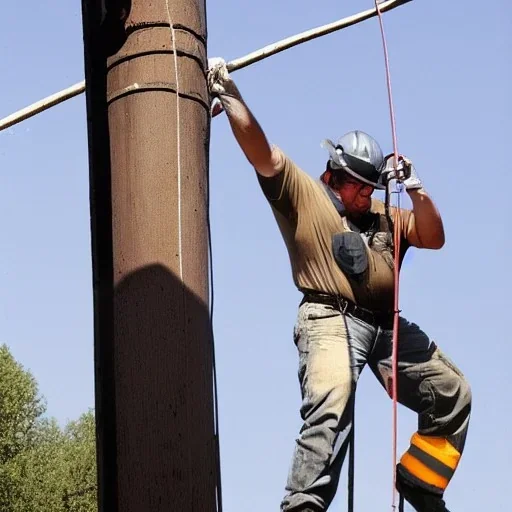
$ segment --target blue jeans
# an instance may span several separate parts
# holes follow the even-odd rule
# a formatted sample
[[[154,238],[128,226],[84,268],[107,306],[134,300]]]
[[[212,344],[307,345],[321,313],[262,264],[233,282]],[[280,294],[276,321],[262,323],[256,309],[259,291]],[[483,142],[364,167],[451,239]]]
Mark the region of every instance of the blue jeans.
[[[302,395],[301,416],[304,422],[297,440],[286,487],[287,493],[281,504],[281,511],[290,512],[311,506],[315,509],[326,510],[333,499],[337,488],[341,468],[347,449],[352,422],[352,409],[350,405],[358,378],[366,362],[386,390],[391,383],[392,369],[392,331],[373,326],[340,311],[329,305],[306,302],[300,306],[293,337],[299,353],[299,378]],[[398,401],[418,414],[418,433],[423,436],[434,436],[425,439],[448,439],[460,454],[463,450],[470,413],[471,394],[469,386],[461,373],[443,354],[417,325],[401,318],[399,332],[398,377]]]

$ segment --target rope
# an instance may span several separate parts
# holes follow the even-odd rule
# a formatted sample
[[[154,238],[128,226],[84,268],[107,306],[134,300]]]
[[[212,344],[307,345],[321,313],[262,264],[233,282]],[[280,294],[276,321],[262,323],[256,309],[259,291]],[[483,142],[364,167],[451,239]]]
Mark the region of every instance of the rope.
[[[181,215],[182,211],[181,204],[181,140],[180,117],[180,103],[179,94],[180,88],[178,66],[178,57],[176,47],[176,35],[170,12],[169,4],[169,0],[166,0],[166,7],[171,33],[174,58],[174,64],[176,88],[176,105],[177,137],[176,141],[177,145],[177,182],[178,204],[178,240],[179,266],[180,278],[183,284],[183,269],[182,246],[182,222]]]
[[[355,384],[354,387],[351,399],[351,404],[350,406],[352,410],[351,417],[352,415],[352,425],[351,430],[349,436],[349,455],[348,478],[348,512],[354,512],[354,508],[355,482],[355,396],[356,391],[355,389]]]
[[[213,277],[213,259],[211,229],[210,214],[210,184],[208,165],[207,167],[206,219],[207,227],[208,244],[209,274],[209,288],[210,292],[209,303],[209,327],[212,345],[212,370],[214,398],[214,424],[216,471],[216,508],[218,512],[222,512],[222,493],[220,467],[219,413],[218,408],[218,391],[214,336],[213,329],[213,308],[214,300]],[[176,142],[177,148],[177,182],[178,204],[178,234],[179,268],[183,291],[184,291],[183,268],[182,241],[182,218],[181,183],[181,126],[180,103],[180,88],[178,64],[178,57],[176,43],[176,34],[170,11],[169,0],[166,0],[166,8],[171,34],[174,59],[174,65],[176,89],[176,112],[177,134]]]
[[[214,291],[213,247],[212,246],[210,210],[210,183],[209,166],[207,166],[207,184],[206,207],[206,213],[208,240],[208,248],[210,273],[209,277],[210,299],[209,319],[210,323],[210,334],[212,342],[212,361],[213,375],[214,397],[214,411],[216,454],[217,476],[217,512],[223,512],[220,453],[219,420],[218,395],[218,387],[217,370],[215,348],[214,330],[213,325],[214,303],[215,296]]]
[[[397,390],[398,368],[398,349],[399,309],[399,283],[400,261],[401,228],[400,211],[400,192],[397,195],[397,205],[393,232],[394,244],[394,310],[393,327],[392,350],[392,385],[391,394],[393,403],[392,412],[392,461],[393,465],[392,470],[392,509],[396,510],[397,493],[396,488],[397,443]],[[381,33],[384,56],[389,107],[393,143],[394,163],[395,172],[398,168],[399,158],[397,137],[396,130],[396,121],[393,102],[390,67],[386,36],[385,33],[382,13],[378,0],[374,0]]]

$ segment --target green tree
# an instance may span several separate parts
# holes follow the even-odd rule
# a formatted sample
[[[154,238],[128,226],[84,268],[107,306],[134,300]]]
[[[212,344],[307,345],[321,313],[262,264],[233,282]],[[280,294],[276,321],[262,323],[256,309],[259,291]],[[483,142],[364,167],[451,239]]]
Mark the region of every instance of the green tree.
[[[55,420],[51,419],[41,419],[38,425],[35,443],[4,465],[11,476],[12,487],[6,509],[10,512],[63,512],[63,496],[67,471],[65,459],[66,449],[66,444],[64,436]]]
[[[31,373],[25,370],[14,358],[6,345],[1,345],[0,350],[0,464],[5,463],[33,444],[37,428],[37,421],[46,410],[46,406],[43,399],[39,396],[37,383]]]
[[[94,412],[91,410],[81,416],[79,420],[68,424],[65,431],[67,446],[66,452],[67,472],[65,495],[64,499],[66,507],[66,512],[90,512],[97,511],[97,497],[96,493],[97,485],[95,421]]]
[[[1,345],[0,350],[0,511],[11,512],[17,499],[19,490],[18,481],[24,476],[12,462],[19,455],[35,445],[38,432],[38,420],[45,410],[44,400],[39,396],[37,384],[33,376],[20,365],[14,358],[6,345]]]
[[[5,345],[0,348],[0,512],[97,512],[96,482],[95,423],[93,410],[84,414],[76,421],[72,421],[62,430],[55,419],[43,417],[45,406],[43,398],[39,396],[37,383],[31,374],[15,361]]]

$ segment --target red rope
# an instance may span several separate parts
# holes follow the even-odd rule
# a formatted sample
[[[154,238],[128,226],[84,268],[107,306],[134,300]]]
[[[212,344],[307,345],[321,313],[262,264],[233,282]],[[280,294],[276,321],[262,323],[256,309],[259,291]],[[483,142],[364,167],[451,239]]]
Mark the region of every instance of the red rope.
[[[398,194],[397,207],[394,219],[394,307],[392,351],[392,379],[391,394],[393,402],[392,447],[392,459],[393,465],[392,472],[393,476],[392,501],[392,509],[396,510],[396,501],[397,496],[396,485],[397,445],[397,389],[398,367],[398,340],[399,318],[399,278],[400,256],[401,229],[400,208],[400,194]],[[393,144],[394,158],[394,169],[398,169],[399,158],[396,128],[396,122],[393,103],[389,59],[386,38],[384,28],[383,19],[378,0],[375,0],[375,5],[381,32],[385,64],[389,106]]]

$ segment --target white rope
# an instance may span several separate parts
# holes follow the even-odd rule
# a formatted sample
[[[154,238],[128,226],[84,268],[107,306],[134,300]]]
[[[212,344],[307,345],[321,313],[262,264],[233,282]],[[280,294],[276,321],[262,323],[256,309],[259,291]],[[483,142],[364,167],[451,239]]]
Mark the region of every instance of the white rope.
[[[214,297],[213,288],[213,262],[209,205],[209,176],[207,176],[207,191],[208,189],[207,205],[208,241],[209,263],[210,268],[209,283],[210,292],[209,303],[209,316],[212,341],[212,360],[214,399],[214,419],[216,443],[217,485],[216,500],[216,511],[221,512],[223,511],[221,480],[220,479],[220,459],[218,399],[217,368],[216,370],[213,325],[213,301]],[[178,59],[176,44],[176,35],[170,12],[169,4],[169,0],[166,0],[166,6],[169,24],[171,30],[173,50],[174,54],[176,91],[177,149],[177,160],[178,166],[177,170],[178,206],[178,223],[180,277],[182,282],[182,289],[185,290],[185,285],[183,279],[182,248],[181,191],[181,140],[180,117],[180,111]]]
[[[176,103],[177,137],[177,180],[178,202],[178,240],[179,262],[179,268],[180,278],[183,283],[183,269],[182,246],[182,215],[181,192],[181,151],[180,106],[180,100],[179,95],[180,87],[179,82],[178,59],[176,44],[176,35],[170,12],[169,4],[169,0],[166,0],[166,8],[171,32],[174,57],[175,80],[176,86]]]

